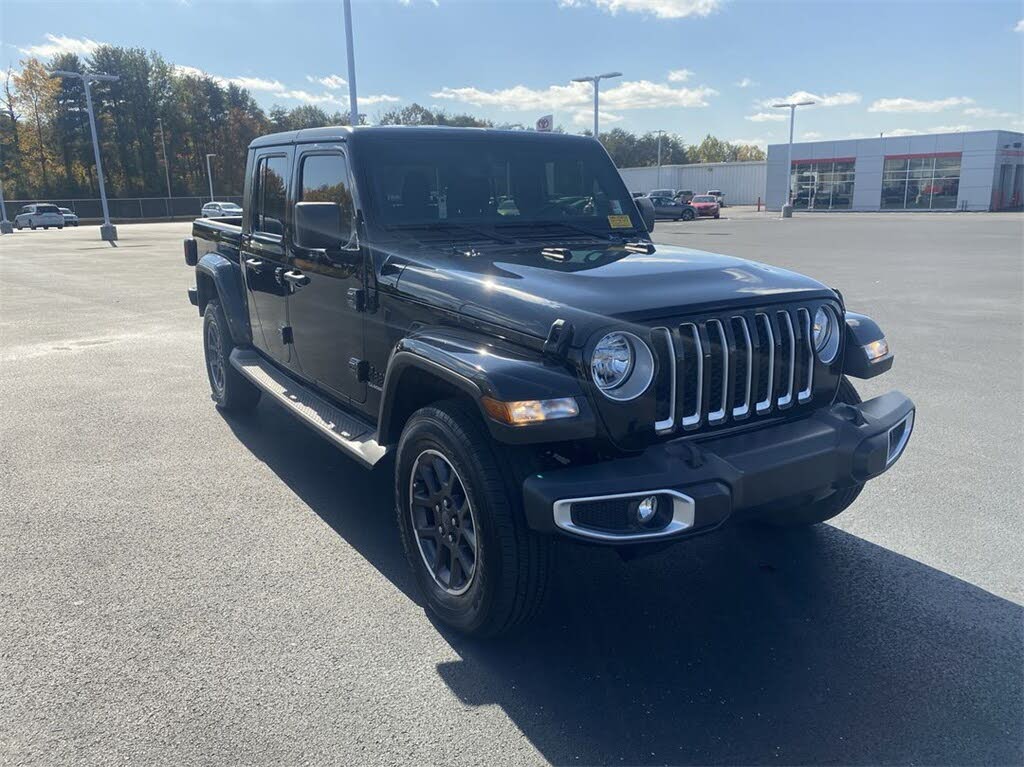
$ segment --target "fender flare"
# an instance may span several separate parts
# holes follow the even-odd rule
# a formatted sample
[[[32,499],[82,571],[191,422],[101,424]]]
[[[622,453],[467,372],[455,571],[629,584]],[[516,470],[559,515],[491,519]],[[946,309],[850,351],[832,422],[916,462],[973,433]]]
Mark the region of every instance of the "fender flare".
[[[378,440],[382,445],[398,442],[409,408],[401,402],[403,378],[412,370],[439,379],[473,400],[491,434],[497,441],[507,444],[524,444],[586,439],[596,436],[597,426],[595,416],[586,393],[568,365],[547,360],[543,355],[475,333],[451,328],[424,328],[398,341],[390,357],[382,390]],[[506,402],[574,396],[579,406],[579,414],[571,418],[512,427],[489,416],[480,404],[483,396]]]
[[[198,299],[197,304],[200,315],[204,314],[207,303],[215,297],[219,300],[224,311],[233,341],[236,345],[249,345],[253,342],[247,306],[245,300],[245,290],[239,265],[216,252],[204,254],[196,266]]]
[[[845,353],[842,371],[847,375],[862,379],[868,379],[886,372],[893,366],[894,356],[891,350],[881,357],[873,360],[869,359],[865,347],[875,341],[885,340],[885,334],[877,323],[867,315],[851,312],[845,312]]]

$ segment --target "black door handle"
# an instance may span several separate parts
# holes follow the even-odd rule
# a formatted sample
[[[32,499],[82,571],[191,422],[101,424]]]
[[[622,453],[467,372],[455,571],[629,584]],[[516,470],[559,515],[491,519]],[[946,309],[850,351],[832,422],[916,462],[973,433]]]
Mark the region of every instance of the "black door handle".
[[[305,275],[301,272],[296,270],[288,271],[283,274],[283,279],[290,283],[294,287],[299,287],[307,285],[310,281],[309,277]]]
[[[252,268],[256,269],[261,268],[264,264],[263,260],[252,258],[248,258],[245,262],[246,265]]]

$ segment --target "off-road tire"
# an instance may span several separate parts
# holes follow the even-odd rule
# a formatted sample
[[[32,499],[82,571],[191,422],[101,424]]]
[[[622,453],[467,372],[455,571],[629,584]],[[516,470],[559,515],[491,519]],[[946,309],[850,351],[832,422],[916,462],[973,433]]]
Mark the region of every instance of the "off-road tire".
[[[779,528],[787,528],[808,527],[831,519],[843,512],[856,500],[864,486],[862,482],[849,487],[843,488],[822,499],[801,506],[781,508],[756,517],[756,523]],[[859,404],[862,400],[847,378],[842,377],[836,401],[854,405]]]
[[[207,303],[204,314],[203,335],[204,358],[211,389],[211,396],[218,407],[225,411],[240,412],[250,411],[256,407],[261,397],[261,390],[234,368],[230,362],[230,354],[235,347],[224,312],[217,300],[212,300]]]
[[[527,470],[525,457],[493,441],[472,404],[458,400],[445,400],[417,410],[406,424],[398,445],[395,469],[396,512],[405,555],[429,610],[442,622],[467,635],[493,636],[505,633],[533,617],[542,602],[548,584],[553,541],[527,528],[521,504],[521,484]],[[416,537],[410,500],[417,460],[429,451],[439,452],[455,471],[472,510],[476,535],[475,568],[462,594],[454,594],[444,588],[429,567]]]

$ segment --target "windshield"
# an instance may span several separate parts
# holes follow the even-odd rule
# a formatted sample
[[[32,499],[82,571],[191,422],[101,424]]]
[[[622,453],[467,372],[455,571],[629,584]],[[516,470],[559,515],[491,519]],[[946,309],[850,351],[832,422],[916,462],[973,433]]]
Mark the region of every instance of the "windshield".
[[[243,212],[241,207],[233,203],[221,203],[220,205],[222,212],[235,213],[239,213]]]
[[[715,202],[716,200],[714,197],[705,195],[697,196],[692,198],[692,202]]]
[[[38,205],[36,209],[36,213],[60,213],[59,209],[53,205]]]
[[[65,208],[59,208],[59,211],[63,214],[70,214],[73,212],[69,209]]]
[[[377,222],[389,230],[461,226],[523,228],[540,223],[557,223],[599,234],[627,233],[640,226],[630,196],[614,166],[597,143],[494,134],[474,136],[426,136],[420,135],[366,136],[361,139],[361,167]]]

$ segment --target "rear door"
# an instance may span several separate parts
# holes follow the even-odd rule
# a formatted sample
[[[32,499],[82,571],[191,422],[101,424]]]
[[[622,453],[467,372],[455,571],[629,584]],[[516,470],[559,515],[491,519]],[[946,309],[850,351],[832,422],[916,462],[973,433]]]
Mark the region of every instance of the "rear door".
[[[287,239],[288,219],[288,183],[291,167],[292,147],[272,147],[256,150],[252,167],[250,207],[244,218],[240,254],[245,281],[254,343],[273,360],[287,366],[294,365],[289,337],[288,314],[289,284],[282,278],[288,267]]]
[[[326,249],[303,248],[294,237],[290,237],[292,275],[299,275],[300,282],[293,282],[293,292],[289,300],[289,317],[293,330],[295,350],[302,376],[336,396],[360,403],[366,399],[366,384],[359,374],[364,359],[363,334],[363,297],[365,293],[365,266],[363,251],[342,241]],[[341,208],[343,221],[354,220],[353,189],[344,145],[312,145],[296,149],[295,202],[338,203]]]

